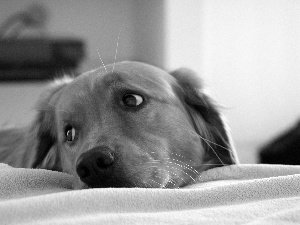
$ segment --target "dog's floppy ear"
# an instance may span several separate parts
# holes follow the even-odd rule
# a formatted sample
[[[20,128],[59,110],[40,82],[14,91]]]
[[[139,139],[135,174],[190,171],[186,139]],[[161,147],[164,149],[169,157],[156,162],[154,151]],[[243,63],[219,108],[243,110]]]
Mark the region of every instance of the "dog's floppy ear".
[[[11,128],[7,127],[0,130],[0,158],[1,162],[6,163],[14,167],[29,168],[41,168],[60,171],[59,154],[57,154],[57,149],[55,131],[55,111],[56,103],[60,95],[60,90],[72,80],[66,78],[55,82],[44,92],[42,94],[37,106],[37,114],[33,122],[29,126],[20,128],[14,127]]]
[[[201,81],[198,75],[194,71],[184,68],[171,72],[171,75],[176,78],[179,85],[176,92],[177,92],[187,111],[190,116],[196,131],[201,139],[206,150],[206,156],[205,163],[214,164],[212,167],[238,163],[238,159],[229,134],[223,119],[216,106],[210,98],[209,96],[204,93]]]
[[[51,85],[41,96],[36,108],[38,112],[35,119],[29,129],[28,135],[30,139],[34,142],[32,146],[33,150],[35,151],[34,155],[34,159],[31,167],[36,168],[41,168],[61,171],[60,162],[56,141],[57,141],[55,126],[56,123],[55,116],[56,103],[60,96],[60,92],[62,88],[72,81],[72,78],[64,77],[63,79],[57,80],[51,84]]]

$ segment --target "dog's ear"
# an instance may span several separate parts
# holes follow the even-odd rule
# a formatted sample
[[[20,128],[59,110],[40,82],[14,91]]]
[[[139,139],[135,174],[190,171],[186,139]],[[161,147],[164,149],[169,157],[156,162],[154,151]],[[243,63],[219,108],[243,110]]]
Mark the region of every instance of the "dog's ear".
[[[42,94],[38,103],[36,107],[37,109],[37,114],[35,119],[29,129],[28,138],[34,142],[32,145],[34,159],[31,167],[36,168],[40,168],[61,171],[60,160],[57,147],[56,127],[55,126],[56,124],[55,111],[57,108],[56,104],[60,96],[60,92],[66,85],[72,81],[72,78],[64,77],[63,79],[57,80],[51,84],[49,88]],[[30,146],[27,147],[30,148]]]
[[[57,148],[55,130],[55,111],[56,103],[60,95],[59,94],[60,90],[72,80],[71,78],[64,78],[53,83],[46,91],[42,93],[41,97],[37,105],[37,114],[32,124],[26,127],[19,128],[15,127],[9,128],[11,127],[3,128],[0,132],[0,162],[6,163],[14,167],[31,168],[41,168],[60,171],[59,154],[57,154]]]
[[[238,159],[227,128],[225,123],[218,109],[208,95],[203,92],[202,82],[199,77],[194,71],[184,68],[171,72],[171,75],[176,78],[178,85],[175,89],[184,105],[194,125],[195,129],[202,141],[206,151],[205,163],[212,164],[212,167],[238,163]]]

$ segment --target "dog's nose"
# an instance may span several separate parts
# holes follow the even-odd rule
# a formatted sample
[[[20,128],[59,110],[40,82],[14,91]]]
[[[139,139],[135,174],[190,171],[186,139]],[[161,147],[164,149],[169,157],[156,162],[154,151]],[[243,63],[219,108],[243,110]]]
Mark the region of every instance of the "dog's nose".
[[[98,186],[101,181],[101,180],[105,180],[105,176],[106,178],[111,172],[111,168],[114,162],[114,154],[112,149],[106,146],[100,146],[92,149],[80,155],[80,156],[77,161],[76,168],[77,173],[82,181],[88,185],[88,186],[93,187]]]

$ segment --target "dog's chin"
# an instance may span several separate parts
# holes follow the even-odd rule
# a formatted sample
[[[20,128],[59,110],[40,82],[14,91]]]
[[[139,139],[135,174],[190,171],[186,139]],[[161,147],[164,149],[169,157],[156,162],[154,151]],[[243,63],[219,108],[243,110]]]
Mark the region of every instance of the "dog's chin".
[[[146,187],[141,185],[136,184],[133,182],[127,181],[125,180],[117,182],[113,182],[109,181],[98,183],[91,184],[89,185],[85,183],[78,178],[73,182],[73,189],[76,190],[86,189],[97,188],[127,188],[142,187]]]
[[[73,188],[75,190],[89,189],[96,188],[178,188],[176,187],[175,187],[174,183],[165,182],[165,183],[157,181],[154,181],[152,178],[150,181],[138,182],[130,181],[126,180],[121,182],[115,182],[117,183],[109,182],[97,183],[90,185],[87,184],[83,182],[78,178],[75,181],[74,179]]]
[[[132,177],[110,177],[110,179],[107,179],[93,183],[89,184],[84,183],[77,175],[74,180],[73,185],[73,189],[76,190],[96,188],[160,188],[175,189],[184,186],[188,185],[194,179],[189,176],[172,177],[172,173],[159,173],[155,170],[150,176],[144,176],[140,177],[136,176]]]
[[[88,189],[99,188],[129,188],[140,187],[138,186],[131,185],[125,184],[95,184],[91,186],[88,185],[81,181],[79,182],[75,182],[73,185],[73,189],[76,190]]]
[[[155,167],[149,174],[149,170],[144,170],[144,172],[140,171],[140,174],[123,175],[119,175],[103,176],[102,179],[96,180],[93,182],[86,183],[80,179],[80,177],[75,173],[75,178],[73,182],[73,189],[78,190],[84,189],[99,188],[160,188],[175,189],[180,187],[185,186],[192,182],[193,178],[192,175],[196,174],[189,174],[188,171],[181,171],[182,175],[177,171],[160,170]],[[175,172],[177,175],[175,176]]]
[[[75,181],[74,179],[73,185],[73,189],[75,190],[88,189],[92,187],[90,187],[79,179],[78,177]]]

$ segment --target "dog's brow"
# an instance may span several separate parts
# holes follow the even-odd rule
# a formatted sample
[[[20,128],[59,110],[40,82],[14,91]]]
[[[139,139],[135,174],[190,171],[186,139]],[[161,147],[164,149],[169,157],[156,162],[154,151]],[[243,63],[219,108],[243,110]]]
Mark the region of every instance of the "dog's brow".
[[[159,102],[167,104],[174,101],[175,96],[174,92],[173,92],[170,87],[170,91],[165,91],[168,90],[162,87],[164,86],[160,85],[156,85],[151,87],[147,86],[142,86],[138,84],[125,82],[115,82],[114,85],[115,88],[120,88],[127,89],[141,93],[145,94]]]
[[[116,73],[110,73],[106,75],[103,78],[103,83],[105,86],[109,86],[113,84],[114,83],[118,82],[123,83],[124,81],[124,80],[121,75],[120,75]]]
[[[156,100],[163,103],[168,103],[172,102],[176,97],[171,84],[170,84],[161,77],[158,79],[154,79],[154,77],[139,73],[132,74],[124,73],[119,71],[112,73],[106,74],[101,80],[104,87],[109,88],[107,87],[127,89],[138,92],[143,93]]]

